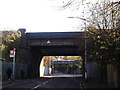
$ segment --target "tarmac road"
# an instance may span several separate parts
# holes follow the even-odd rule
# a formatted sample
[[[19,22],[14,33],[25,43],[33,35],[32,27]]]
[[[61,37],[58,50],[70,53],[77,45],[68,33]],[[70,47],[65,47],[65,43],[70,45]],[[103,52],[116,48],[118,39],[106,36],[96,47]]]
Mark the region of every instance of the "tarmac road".
[[[2,87],[2,90],[15,90],[19,89],[20,90],[25,90],[23,89],[27,90],[25,89],[30,90],[41,90],[41,88],[75,88],[73,89],[78,88],[80,89],[81,88],[79,84],[79,83],[76,82],[70,78],[60,77],[56,77],[54,78],[44,78],[34,79],[26,81],[15,83],[6,85]]]

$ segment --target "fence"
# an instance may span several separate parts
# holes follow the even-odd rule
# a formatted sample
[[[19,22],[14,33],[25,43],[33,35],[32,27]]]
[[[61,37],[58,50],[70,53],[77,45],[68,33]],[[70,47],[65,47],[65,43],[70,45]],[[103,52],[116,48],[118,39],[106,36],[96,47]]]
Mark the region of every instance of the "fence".
[[[100,79],[100,73],[99,69],[96,64],[95,62],[91,62],[87,63],[87,67],[86,65],[87,69],[87,77],[89,78]]]
[[[19,63],[15,63],[15,71],[14,78],[17,79],[27,78],[27,69],[28,65],[27,64]],[[7,80],[8,78],[8,73],[6,72],[10,72],[10,71],[7,70],[11,70],[11,75],[12,76],[10,76],[12,80],[13,76],[13,72],[12,74],[13,70],[13,62],[4,61],[0,61],[1,64],[2,62],[2,80]]]

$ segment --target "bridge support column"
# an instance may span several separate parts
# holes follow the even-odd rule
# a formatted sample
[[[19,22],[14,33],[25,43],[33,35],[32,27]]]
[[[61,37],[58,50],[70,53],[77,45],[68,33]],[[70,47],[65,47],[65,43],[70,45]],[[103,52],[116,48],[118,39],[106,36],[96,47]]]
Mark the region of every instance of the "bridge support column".
[[[83,72],[83,78],[86,79],[85,76],[86,78],[85,73],[87,73],[87,71],[85,61],[85,56],[84,55],[82,56],[83,62],[83,69],[82,74]]]
[[[31,56],[29,63],[30,61],[29,66],[29,72],[30,78],[39,78],[40,75],[39,74],[40,63],[42,59],[43,56],[41,54],[40,56],[38,52],[37,54],[34,50],[29,51],[31,52],[31,54],[32,58]]]

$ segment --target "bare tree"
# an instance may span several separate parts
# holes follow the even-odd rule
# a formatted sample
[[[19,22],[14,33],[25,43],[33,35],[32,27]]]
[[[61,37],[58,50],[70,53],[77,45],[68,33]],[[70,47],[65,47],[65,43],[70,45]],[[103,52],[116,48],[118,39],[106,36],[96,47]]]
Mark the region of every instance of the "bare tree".
[[[120,40],[120,31],[119,27],[120,21],[120,1],[112,2],[114,0],[97,0],[96,3],[86,3],[87,0],[67,0],[66,2],[62,2],[64,3],[63,8],[65,9],[73,6],[74,5],[78,5],[78,6],[82,5],[84,7],[82,14],[83,12],[83,15],[79,17],[75,17],[83,21],[84,29],[83,27],[84,31],[86,29],[88,33],[88,34],[87,38],[91,39],[92,42],[87,42],[92,44],[88,46],[94,46],[94,48],[93,50],[89,50],[87,51],[92,51],[92,54],[97,57],[96,59],[104,57],[104,59],[107,59],[107,60],[104,61],[104,63],[112,62],[114,60],[110,60],[115,58],[115,56],[119,53],[116,53],[120,51],[115,51],[116,52],[114,56],[114,57],[109,57],[110,56],[106,54],[105,50],[109,52],[111,49],[111,52],[114,48],[114,50],[116,50],[117,46],[119,49],[119,44],[118,44]],[[116,45],[115,49],[114,47],[114,45]],[[85,8],[87,8],[87,10],[86,10]],[[89,8],[89,11],[86,11],[88,10]],[[108,57],[110,58],[108,59],[107,56]],[[110,53],[112,54],[114,53]]]
[[[110,63],[117,62],[119,61],[118,52],[120,52],[120,26],[119,28],[120,22],[120,2],[116,2],[104,1],[105,2],[97,3],[90,9],[91,13],[91,17],[87,20],[91,21],[88,23],[87,30],[88,34],[88,38],[91,39],[89,43],[91,43],[94,48],[93,50],[88,50],[93,52],[90,53],[92,54],[90,55],[93,55],[95,59],[96,56],[96,60],[103,65],[103,63],[106,64]],[[92,40],[92,44],[91,42]]]

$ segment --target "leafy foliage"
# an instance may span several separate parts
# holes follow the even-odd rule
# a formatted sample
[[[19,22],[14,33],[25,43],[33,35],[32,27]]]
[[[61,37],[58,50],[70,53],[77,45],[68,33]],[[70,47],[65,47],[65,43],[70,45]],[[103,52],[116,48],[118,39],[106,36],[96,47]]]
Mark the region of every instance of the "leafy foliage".
[[[98,4],[95,6],[100,8],[93,9],[92,13],[93,17],[90,21],[92,22],[89,22],[94,24],[89,24],[89,26],[87,26],[87,38],[88,40],[87,45],[88,55],[88,59],[93,59],[97,61],[99,65],[103,65],[104,67],[104,64],[117,63],[119,62],[120,45],[120,19],[119,15],[120,17],[119,4],[120,6],[119,2],[105,3],[105,2],[101,4]]]
[[[13,30],[15,31],[2,31],[2,44],[1,48],[2,54],[2,58],[3,58],[10,61],[11,60],[13,60],[9,57],[10,53],[10,50],[13,50],[13,48],[16,48],[18,51],[20,42],[21,33],[19,31]]]

